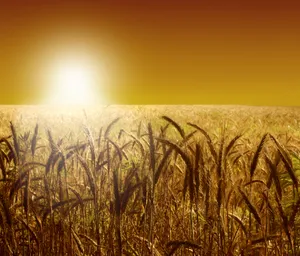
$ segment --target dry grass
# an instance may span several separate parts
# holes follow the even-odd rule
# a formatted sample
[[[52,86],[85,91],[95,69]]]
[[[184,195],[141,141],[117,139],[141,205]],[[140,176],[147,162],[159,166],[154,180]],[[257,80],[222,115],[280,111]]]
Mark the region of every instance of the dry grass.
[[[300,225],[298,184],[300,165],[300,111],[296,108],[267,108],[188,106],[111,106],[106,108],[65,110],[64,114],[55,109],[31,107],[21,108],[3,107],[0,142],[0,255],[298,255],[300,243],[298,234]]]

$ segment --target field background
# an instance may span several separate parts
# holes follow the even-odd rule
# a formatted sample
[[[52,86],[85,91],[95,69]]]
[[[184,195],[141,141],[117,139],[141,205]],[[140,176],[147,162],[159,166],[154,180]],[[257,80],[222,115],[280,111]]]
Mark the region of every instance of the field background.
[[[0,105],[0,111],[2,128],[0,132],[4,134],[9,131],[9,122],[12,121],[16,124],[26,127],[30,129],[37,123],[45,127],[54,128],[59,125],[65,128],[66,134],[71,131],[80,127],[80,125],[87,124],[93,129],[97,129],[118,117],[121,117],[120,123],[124,125],[132,128],[132,124],[136,124],[141,121],[147,122],[151,120],[157,122],[161,116],[170,114],[171,117],[180,122],[186,123],[190,121],[198,123],[202,127],[210,130],[216,126],[219,128],[223,125],[228,126],[229,131],[236,131],[240,129],[250,134],[258,132],[261,134],[265,131],[283,133],[287,132],[292,135],[296,135],[299,129],[300,111],[300,107],[280,107],[229,105],[128,105],[110,105],[94,107],[79,106],[75,107],[60,106],[54,107],[35,105]],[[77,125],[69,125],[73,122]]]
[[[298,179],[300,172],[300,112],[298,107],[201,106],[197,105],[113,105],[94,107],[1,106],[0,115],[0,172],[0,233],[1,255],[298,255],[300,243],[298,232],[300,225],[299,212]]]

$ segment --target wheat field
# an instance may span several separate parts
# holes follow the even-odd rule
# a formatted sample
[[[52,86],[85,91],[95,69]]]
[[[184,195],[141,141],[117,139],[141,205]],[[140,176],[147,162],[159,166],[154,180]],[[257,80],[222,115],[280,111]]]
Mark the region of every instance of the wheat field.
[[[196,106],[108,106],[96,108],[51,108],[44,106],[1,106],[0,111],[0,255],[133,255],[137,256],[154,255],[300,255],[299,177],[300,173],[300,109],[279,107],[217,106]]]

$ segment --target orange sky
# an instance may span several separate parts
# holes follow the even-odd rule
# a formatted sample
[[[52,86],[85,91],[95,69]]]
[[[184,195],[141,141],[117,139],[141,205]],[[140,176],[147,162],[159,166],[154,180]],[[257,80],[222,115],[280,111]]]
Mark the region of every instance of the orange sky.
[[[260,0],[228,1],[169,1],[120,1],[38,1],[14,0],[1,2],[0,15],[0,104],[37,104],[41,97],[45,97],[46,90],[44,84],[47,66],[55,56],[68,52],[84,52],[105,65],[110,80],[107,84],[99,86],[98,93],[112,104],[236,104],[259,105],[299,105],[300,97],[300,1],[264,1]]]

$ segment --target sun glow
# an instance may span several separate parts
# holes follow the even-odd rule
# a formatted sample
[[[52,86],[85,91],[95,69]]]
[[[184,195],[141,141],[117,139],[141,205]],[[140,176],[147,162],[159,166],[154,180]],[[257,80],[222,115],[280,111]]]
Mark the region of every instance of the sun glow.
[[[83,59],[73,59],[66,59],[58,61],[53,67],[50,73],[50,83],[48,97],[48,104],[57,105],[88,105],[102,103],[99,97],[98,88],[103,85],[101,79],[103,76],[99,70],[99,67],[96,65]]]

